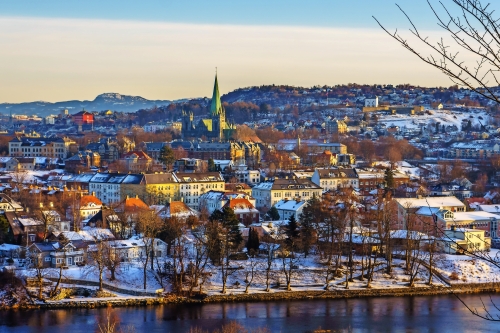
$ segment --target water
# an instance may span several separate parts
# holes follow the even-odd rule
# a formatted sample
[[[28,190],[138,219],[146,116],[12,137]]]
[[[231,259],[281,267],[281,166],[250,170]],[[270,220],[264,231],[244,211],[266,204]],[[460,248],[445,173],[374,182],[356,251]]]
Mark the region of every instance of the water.
[[[136,328],[136,332],[186,332],[192,327],[196,326],[209,330],[213,330],[230,321],[235,320],[248,328],[267,327],[273,332],[305,332],[320,328],[338,331],[367,332],[500,332],[500,323],[487,321],[474,316],[453,296],[444,295],[440,296],[367,298],[358,299],[234,303],[195,305],[170,305],[112,309],[112,315],[120,321],[123,326],[132,325]],[[52,333],[63,332],[75,333],[80,332],[91,333],[96,328],[98,319],[106,317],[106,309],[72,309],[61,310],[6,311],[0,313],[0,332],[48,332]],[[480,295],[465,295],[461,297],[468,305],[481,306]],[[500,296],[494,294],[493,300],[500,305]],[[490,302],[488,295],[482,295],[483,301]]]

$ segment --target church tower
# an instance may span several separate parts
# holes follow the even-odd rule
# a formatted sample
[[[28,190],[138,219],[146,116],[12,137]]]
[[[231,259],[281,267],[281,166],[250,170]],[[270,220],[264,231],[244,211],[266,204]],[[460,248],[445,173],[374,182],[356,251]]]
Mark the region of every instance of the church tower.
[[[215,79],[212,99],[211,103],[210,114],[212,121],[214,137],[217,136],[219,141],[222,141],[224,138],[224,130],[226,127],[226,122],[225,111],[223,107],[221,102],[218,84],[217,73]]]

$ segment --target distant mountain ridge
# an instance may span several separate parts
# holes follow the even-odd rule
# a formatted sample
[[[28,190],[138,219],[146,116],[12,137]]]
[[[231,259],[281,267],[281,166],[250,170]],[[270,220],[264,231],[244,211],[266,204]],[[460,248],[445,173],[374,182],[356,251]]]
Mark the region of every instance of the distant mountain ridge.
[[[84,109],[88,111],[99,111],[108,110],[126,112],[134,112],[140,109],[151,108],[155,106],[162,106],[172,104],[171,100],[149,100],[139,96],[122,95],[118,93],[104,93],[97,96],[93,101],[85,100],[81,101],[77,100],[64,101],[55,103],[41,101],[18,103],[0,103],[0,113],[7,114],[19,114],[36,115],[44,117],[53,114],[58,114],[61,110],[68,109],[70,114],[75,113]]]

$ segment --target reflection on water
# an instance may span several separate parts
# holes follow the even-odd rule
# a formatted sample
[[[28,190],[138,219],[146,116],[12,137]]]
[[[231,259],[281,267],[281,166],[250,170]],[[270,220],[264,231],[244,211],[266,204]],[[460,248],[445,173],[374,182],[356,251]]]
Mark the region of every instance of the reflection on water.
[[[437,296],[431,297],[378,298],[278,302],[228,303],[196,305],[185,305],[175,304],[151,307],[123,308],[113,309],[113,313],[124,326],[133,325],[137,332],[187,332],[190,328],[195,326],[210,330],[218,328],[223,324],[235,319],[247,328],[267,327],[273,332],[305,332],[320,328],[337,331],[370,332],[497,332],[500,328],[500,324],[485,321],[470,314],[454,296]],[[71,309],[65,310],[5,311],[0,314],[0,332],[82,332],[89,333],[93,331],[99,318],[105,318],[106,309]],[[461,298],[471,305],[481,307],[481,298],[477,295],[465,295]],[[494,296],[494,300],[500,305],[500,296]],[[488,296],[482,300],[490,301]]]

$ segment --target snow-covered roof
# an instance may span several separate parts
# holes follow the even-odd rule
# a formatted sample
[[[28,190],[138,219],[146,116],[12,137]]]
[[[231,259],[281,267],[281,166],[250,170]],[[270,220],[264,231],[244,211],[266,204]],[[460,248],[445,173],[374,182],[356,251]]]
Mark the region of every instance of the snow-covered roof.
[[[285,200],[281,200],[275,204],[275,207],[279,210],[287,210],[296,211],[302,208],[306,203],[305,201]]]
[[[439,197],[434,197],[412,198],[394,198],[401,206],[405,207],[409,206],[411,208],[415,208],[427,206],[428,207],[465,207],[464,203],[457,198],[453,196],[443,196]]]
[[[453,220],[458,222],[459,221],[467,221],[484,220],[497,219],[500,217],[496,214],[491,213],[484,211],[470,211],[468,212],[454,212],[453,215]]]

